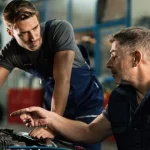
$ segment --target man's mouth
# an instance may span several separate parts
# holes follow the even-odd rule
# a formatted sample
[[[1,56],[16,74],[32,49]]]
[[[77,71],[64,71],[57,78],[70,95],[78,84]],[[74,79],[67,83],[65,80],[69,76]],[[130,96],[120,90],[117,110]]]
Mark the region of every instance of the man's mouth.
[[[112,71],[111,73],[113,77],[118,73]]]
[[[35,46],[37,46],[39,42],[39,39],[31,42],[30,41],[30,45]]]

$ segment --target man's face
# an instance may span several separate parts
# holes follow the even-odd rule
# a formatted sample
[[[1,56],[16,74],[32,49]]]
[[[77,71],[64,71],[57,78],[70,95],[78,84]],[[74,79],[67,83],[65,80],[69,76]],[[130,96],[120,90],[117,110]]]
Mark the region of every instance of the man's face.
[[[111,55],[106,65],[111,71],[111,72],[116,84],[118,84],[122,83],[126,84],[130,83],[131,79],[131,72],[133,67],[132,66],[132,56],[127,52],[125,52],[117,46],[120,44],[116,41],[115,40],[112,44],[112,46],[110,52]]]
[[[35,16],[29,18],[25,20],[17,21],[12,30],[11,29],[12,33],[12,36],[15,38],[19,45],[31,51],[35,51],[40,48],[41,44],[42,44],[42,40],[40,32],[40,27],[39,22],[36,15],[33,15]]]

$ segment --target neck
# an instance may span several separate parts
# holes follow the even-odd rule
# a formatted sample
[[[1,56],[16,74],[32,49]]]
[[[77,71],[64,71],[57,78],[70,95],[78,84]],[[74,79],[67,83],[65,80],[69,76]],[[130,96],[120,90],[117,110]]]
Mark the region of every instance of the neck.
[[[136,83],[138,82],[135,83],[131,83],[131,85],[136,89],[137,97],[137,101],[139,105],[148,91],[149,91],[150,87],[150,82],[144,82],[144,80],[141,82]]]
[[[144,97],[144,95],[137,91],[137,96],[136,94],[137,102],[139,105],[142,101]]]
[[[148,91],[149,91],[150,87],[150,86],[145,86],[141,85],[138,87],[136,87],[137,95],[137,99],[138,103],[142,103],[141,102]]]

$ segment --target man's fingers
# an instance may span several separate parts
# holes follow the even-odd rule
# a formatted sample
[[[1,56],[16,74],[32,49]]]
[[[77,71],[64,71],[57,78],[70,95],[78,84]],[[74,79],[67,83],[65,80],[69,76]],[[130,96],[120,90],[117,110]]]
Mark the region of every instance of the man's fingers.
[[[23,108],[25,109],[21,109],[13,112],[9,115],[11,116],[14,117],[12,116],[16,116],[30,112],[30,108]]]
[[[26,114],[22,114],[21,113],[20,118],[24,123],[31,123],[32,118],[31,117],[30,115]]]
[[[26,113],[24,113],[20,115],[20,119],[22,120],[26,119],[29,119],[30,116]]]
[[[35,111],[36,112],[41,110],[41,108],[39,107],[33,106],[31,107],[30,107],[18,110],[11,113],[10,116],[13,116],[11,117],[16,116],[17,116],[22,114],[30,112],[34,112]]]
[[[52,133],[51,131],[44,128],[38,127],[40,128],[36,128],[29,133],[30,136],[38,139],[44,139],[49,138],[53,139],[54,137],[53,131]]]

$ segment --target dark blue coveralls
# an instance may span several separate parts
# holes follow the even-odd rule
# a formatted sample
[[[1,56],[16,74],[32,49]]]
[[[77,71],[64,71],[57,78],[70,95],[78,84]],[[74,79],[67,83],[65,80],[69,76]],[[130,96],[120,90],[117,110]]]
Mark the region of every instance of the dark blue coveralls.
[[[89,123],[93,120],[102,112],[103,100],[103,92],[102,87],[92,71],[89,66],[88,54],[87,53],[85,48],[81,46],[79,46],[80,49],[82,54],[86,61],[85,60],[85,65],[79,68],[72,68],[72,71],[70,85],[70,90],[67,103],[66,109],[64,113],[64,117],[75,120],[79,120],[85,122],[85,123]],[[42,82],[44,86],[45,90],[45,96],[44,105],[47,110],[50,110],[51,106],[51,100],[54,88],[55,81],[54,81],[52,73],[53,69],[53,61],[54,55],[48,53],[49,51],[48,43],[48,39],[45,34],[45,40],[43,40],[43,48],[41,48],[45,51],[41,51],[41,56],[43,55],[45,59],[43,60],[39,59],[38,69],[35,69],[31,66],[27,68],[26,66],[26,71],[30,72],[32,74],[37,76],[42,79]],[[79,144],[86,148],[90,150],[100,150],[100,144]],[[46,26],[50,26],[51,22],[52,21],[46,22],[45,33],[48,33],[49,28]],[[23,56],[21,58],[25,65],[29,60]]]

